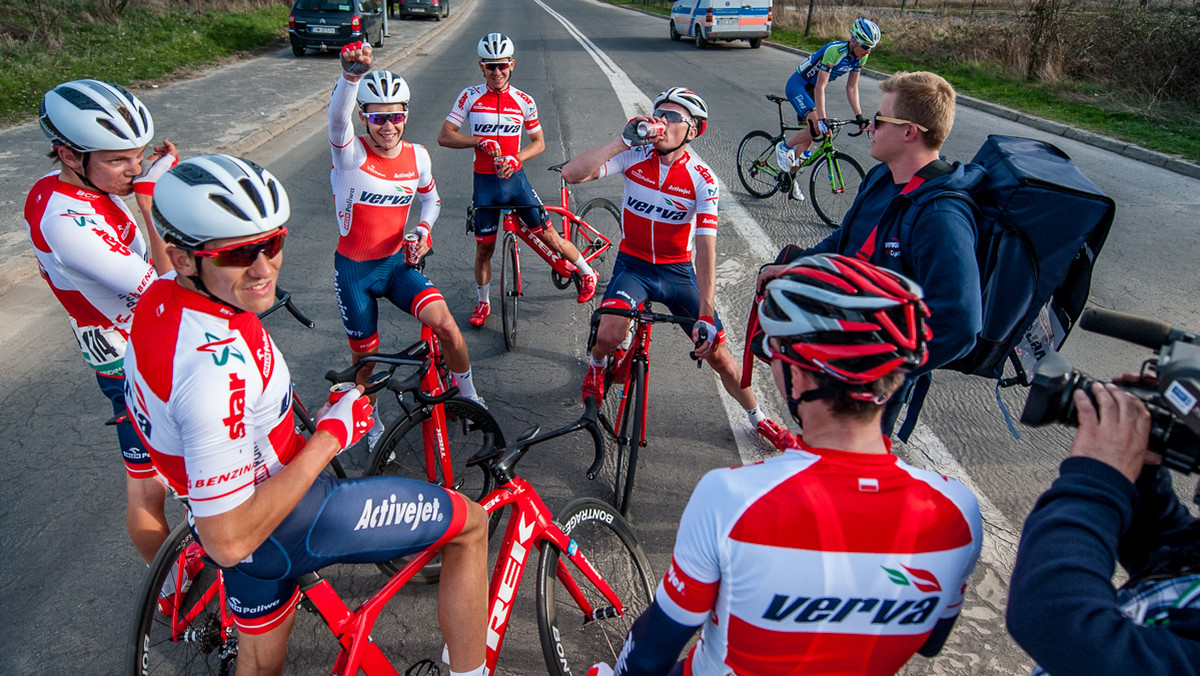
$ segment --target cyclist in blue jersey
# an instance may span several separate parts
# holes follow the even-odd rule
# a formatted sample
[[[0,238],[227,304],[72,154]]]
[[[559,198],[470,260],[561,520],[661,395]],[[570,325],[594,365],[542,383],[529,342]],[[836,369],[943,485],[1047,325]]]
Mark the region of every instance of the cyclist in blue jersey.
[[[848,101],[860,128],[865,129],[869,121],[863,117],[858,94],[859,75],[871,52],[881,39],[879,26],[867,18],[859,18],[850,26],[850,40],[830,42],[819,49],[799,65],[786,84],[785,94],[796,111],[798,120],[808,127],[779,143],[776,149],[778,166],[782,169],[791,170],[809,156],[812,141],[821,139],[829,131],[826,122],[826,84],[847,73],[846,89]],[[790,197],[797,200],[803,199],[798,182],[794,182]]]

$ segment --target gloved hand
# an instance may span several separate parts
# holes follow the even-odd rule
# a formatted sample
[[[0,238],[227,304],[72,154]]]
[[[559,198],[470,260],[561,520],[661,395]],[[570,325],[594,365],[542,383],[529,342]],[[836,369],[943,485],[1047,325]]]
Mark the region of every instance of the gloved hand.
[[[861,114],[857,114],[854,121],[859,127],[860,131],[866,130],[871,122],[870,120],[866,118]]]
[[[713,317],[707,316],[702,316],[695,323],[693,329],[693,340],[700,340],[701,330],[704,330],[704,337],[708,345],[713,345],[716,339],[718,334]]]
[[[370,45],[361,41],[346,44],[340,51],[340,61],[344,72],[353,76],[360,76],[370,71],[372,60],[370,56],[372,49]]]
[[[316,427],[317,431],[326,431],[333,435],[339,444],[339,453],[360,440],[374,424],[372,416],[373,408],[368,398],[362,395],[362,391],[356,388],[343,396],[320,415]]]
[[[169,153],[163,155],[151,165],[143,175],[138,177],[133,180],[133,185],[135,193],[142,195],[148,195],[152,196],[157,180],[163,176],[166,172],[178,163],[178,157]]]
[[[814,141],[823,138],[829,131],[829,127],[826,119],[822,118],[815,121],[815,122],[810,119],[809,124],[810,135],[811,135]]]
[[[500,145],[495,139],[482,139],[478,142],[477,146],[482,152],[495,158],[501,156],[502,150]]]
[[[629,121],[622,131],[621,136],[622,140],[627,147],[641,146],[649,144],[653,142],[653,138],[647,137],[641,137],[638,133],[637,127],[640,123],[645,121],[644,119],[635,117]]]
[[[495,164],[497,175],[501,178],[508,178],[514,173],[522,167],[521,161],[514,156],[510,155],[495,158]]]

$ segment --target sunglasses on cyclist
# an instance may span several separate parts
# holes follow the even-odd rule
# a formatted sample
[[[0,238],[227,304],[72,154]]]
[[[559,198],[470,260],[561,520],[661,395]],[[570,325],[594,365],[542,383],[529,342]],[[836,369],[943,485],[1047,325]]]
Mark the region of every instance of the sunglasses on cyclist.
[[[929,132],[928,128],[918,123],[908,120],[882,116],[877,112],[874,116],[874,126],[878,128],[881,122],[899,125],[913,124],[922,132]]]
[[[508,62],[484,62],[483,65],[487,70],[492,71],[498,71],[502,72],[508,69],[512,65]]]
[[[365,113],[367,121],[371,124],[380,126],[389,122],[398,125],[402,123],[407,119],[408,111],[396,111],[398,112],[376,113]]]
[[[277,256],[281,251],[287,232],[287,228],[281,228],[277,232],[257,240],[235,244],[215,249],[197,250],[191,252],[198,257],[210,259],[216,267],[248,267],[254,264],[260,254],[265,254],[269,259]]]
[[[653,117],[676,123],[690,123],[692,119],[683,115],[682,113],[672,110],[656,109],[652,112]]]

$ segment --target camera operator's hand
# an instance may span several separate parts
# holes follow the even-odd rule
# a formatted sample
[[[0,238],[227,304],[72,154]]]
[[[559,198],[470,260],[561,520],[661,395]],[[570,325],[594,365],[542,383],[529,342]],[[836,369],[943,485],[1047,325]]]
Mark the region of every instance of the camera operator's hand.
[[[1150,426],[1150,415],[1143,403],[1133,395],[1123,391],[1113,384],[1097,384],[1092,386],[1092,393],[1098,405],[1099,411],[1085,392],[1078,390],[1072,394],[1078,414],[1079,427],[1070,450],[1071,457],[1089,457],[1108,464],[1119,471],[1132,482],[1136,481],[1146,460]]]

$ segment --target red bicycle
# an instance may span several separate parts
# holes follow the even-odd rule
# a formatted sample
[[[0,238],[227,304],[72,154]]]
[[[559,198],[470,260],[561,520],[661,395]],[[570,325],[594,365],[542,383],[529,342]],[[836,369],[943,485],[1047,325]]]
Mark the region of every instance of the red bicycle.
[[[497,486],[482,503],[490,515],[511,506],[505,537],[490,580],[486,667],[493,674],[511,617],[512,603],[534,547],[539,551],[536,590],[537,618],[544,659],[550,674],[582,674],[597,662],[615,663],[631,624],[652,600],[655,582],[647,560],[631,526],[611,505],[591,498],[575,500],[554,517],[531,484],[516,475],[515,466],[534,445],[586,428],[595,446],[594,470],[603,460],[603,443],[594,402],[579,420],[563,428],[539,436],[537,427],[526,430],[512,448],[486,449],[465,464],[485,466]],[[179,524],[157,554],[143,587],[127,655],[127,672],[133,674],[232,673],[237,657],[237,633],[229,612],[220,570],[205,557],[186,524]],[[382,608],[438,554],[428,549],[410,561],[359,607],[352,611],[318,572],[300,576],[303,604],[321,616],[340,646],[332,672],[336,676],[398,676],[398,672],[371,637]],[[158,596],[173,568],[183,569],[191,559],[203,562],[187,591],[177,588],[179,602],[162,612]]]
[[[520,245],[518,240],[523,241],[551,266],[551,279],[556,288],[564,289],[573,284],[577,287],[581,281],[574,264],[566,260],[530,231],[513,210],[540,207],[560,217],[561,227],[560,236],[574,244],[587,263],[598,271],[612,242],[601,229],[614,233],[620,233],[621,213],[616,204],[605,198],[595,198],[584,204],[577,215],[569,208],[570,196],[568,184],[560,178],[560,205],[468,206],[466,224],[468,234],[473,231],[475,210],[498,210],[504,212],[500,278],[501,292],[501,313],[506,349],[510,351],[516,348],[518,299],[524,294],[520,268]],[[566,162],[548,168],[559,173]]]

